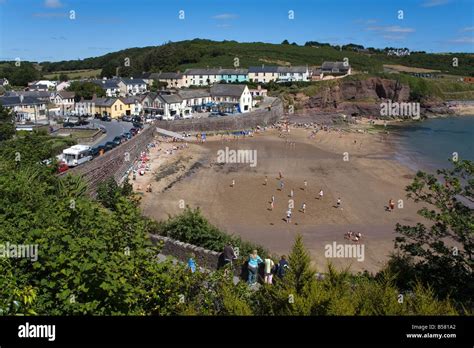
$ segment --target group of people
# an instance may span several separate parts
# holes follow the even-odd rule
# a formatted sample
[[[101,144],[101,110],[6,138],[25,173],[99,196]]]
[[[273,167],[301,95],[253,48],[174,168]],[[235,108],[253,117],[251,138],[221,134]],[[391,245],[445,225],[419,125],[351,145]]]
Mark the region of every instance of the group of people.
[[[344,238],[348,239],[357,243],[362,239],[362,234],[359,232],[357,233],[350,230],[345,234],[345,236]]]
[[[283,279],[289,267],[289,263],[286,256],[283,254],[277,264],[269,257],[262,259],[258,254],[258,250],[253,250],[249,256],[247,262],[248,277],[246,282],[250,285],[255,285],[257,282],[261,264],[263,267],[263,282],[266,284],[273,284],[273,276],[276,275],[279,279]],[[223,266],[232,265],[233,263],[238,257],[233,247],[228,243],[224,248],[222,253],[223,261]],[[197,269],[196,256],[194,253],[190,253],[187,262],[187,267],[191,273],[195,273]]]

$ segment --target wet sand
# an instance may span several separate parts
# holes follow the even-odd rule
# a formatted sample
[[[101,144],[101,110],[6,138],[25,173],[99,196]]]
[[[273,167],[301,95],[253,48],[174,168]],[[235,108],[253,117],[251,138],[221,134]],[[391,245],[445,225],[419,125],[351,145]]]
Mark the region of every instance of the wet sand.
[[[417,208],[412,201],[407,201],[404,189],[412,180],[414,172],[394,160],[394,154],[385,135],[350,132],[320,132],[313,138],[309,137],[310,131],[303,129],[291,129],[291,133],[285,138],[280,138],[277,130],[268,130],[251,138],[223,141],[220,136],[210,137],[205,144],[190,144],[188,148],[176,151],[171,155],[152,155],[152,174],[139,178],[143,188],[151,181],[154,193],[145,193],[140,204],[144,214],[159,220],[182,212],[182,203],[193,207],[200,207],[204,215],[214,224],[228,233],[239,235],[246,239],[260,244],[276,254],[286,254],[290,250],[297,232],[302,234],[315,266],[323,272],[329,260],[338,267],[349,267],[353,271],[364,271],[375,272],[383,266],[393,248],[395,223],[413,224],[423,219],[416,214]],[[343,236],[349,230],[362,233],[361,243],[365,249],[365,260],[361,262],[353,258],[325,258],[325,245],[334,243],[354,244]],[[217,151],[225,148],[257,150],[257,165],[253,168],[248,164],[217,164]],[[291,188],[294,192],[294,207],[291,224],[285,221]],[[403,199],[403,208],[389,212],[384,209],[391,198],[396,201]],[[281,170],[283,174],[284,189],[280,192],[278,174]],[[342,201],[342,209],[334,207],[338,196]],[[270,201],[273,194],[275,198],[274,210],[270,210]],[[317,198],[320,188],[324,191],[323,200]],[[302,202],[306,203],[306,213],[300,211]],[[268,176],[268,184],[264,185],[264,177]],[[308,184],[304,191],[304,179]],[[230,186],[235,179],[235,187]]]

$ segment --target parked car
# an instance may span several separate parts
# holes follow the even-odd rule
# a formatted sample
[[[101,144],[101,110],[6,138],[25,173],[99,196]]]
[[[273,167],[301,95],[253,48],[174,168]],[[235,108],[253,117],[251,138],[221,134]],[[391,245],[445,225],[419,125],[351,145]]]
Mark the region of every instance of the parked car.
[[[132,128],[128,131],[130,132],[132,136],[135,136],[137,134],[138,130],[137,128]]]
[[[99,128],[103,134],[107,133],[107,130],[104,126],[100,125],[99,124]]]
[[[132,138],[132,134],[129,132],[124,133],[122,136],[124,139],[128,139],[128,140]]]
[[[132,116],[128,115],[124,115],[122,118],[122,121],[127,122],[132,122],[133,119]]]
[[[133,125],[133,127],[137,129],[141,129],[143,128],[143,124],[134,122]]]
[[[58,165],[57,171],[58,173],[62,173],[68,170],[69,168],[69,167],[66,163],[62,162],[61,161]]]
[[[101,120],[107,122],[109,122],[113,119],[108,115],[103,115],[101,118]]]
[[[114,142],[116,146],[120,145],[122,141],[122,137],[120,136],[118,136],[114,138],[113,141]]]
[[[104,144],[104,148],[106,152],[107,151],[111,150],[116,147],[116,145],[113,141],[109,141]]]

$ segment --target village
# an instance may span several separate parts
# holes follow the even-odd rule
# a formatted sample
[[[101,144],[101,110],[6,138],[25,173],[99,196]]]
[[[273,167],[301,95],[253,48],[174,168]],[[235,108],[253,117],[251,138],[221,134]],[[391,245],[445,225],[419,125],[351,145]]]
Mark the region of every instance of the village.
[[[216,117],[246,113],[260,107],[265,107],[265,101],[269,91],[261,86],[270,83],[306,82],[345,77],[351,74],[351,66],[346,62],[324,62],[321,67],[311,69],[307,66],[274,66],[268,65],[252,66],[247,69],[198,68],[188,69],[183,72],[170,72],[148,73],[128,78],[121,77],[60,81],[42,80],[30,82],[25,90],[8,90],[0,98],[0,104],[15,112],[17,125],[34,124],[51,124],[54,119],[58,120],[70,116],[99,116],[104,118],[129,120],[134,116],[141,116],[147,118],[169,120],[208,117]],[[104,97],[94,96],[90,99],[78,98],[74,92],[68,90],[72,82],[92,82],[103,90]],[[161,84],[161,89],[155,92],[151,92],[153,84]],[[5,78],[0,80],[0,85],[5,87],[10,83]],[[257,84],[257,88],[248,88],[247,83]]]

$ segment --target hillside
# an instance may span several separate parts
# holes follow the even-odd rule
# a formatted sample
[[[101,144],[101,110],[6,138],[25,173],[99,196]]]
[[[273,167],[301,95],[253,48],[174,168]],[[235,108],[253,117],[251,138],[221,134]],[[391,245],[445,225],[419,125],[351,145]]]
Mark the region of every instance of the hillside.
[[[235,58],[239,59],[240,67],[246,68],[251,65],[271,64],[276,65],[321,65],[323,61],[341,60],[347,56],[351,65],[358,71],[381,72],[384,64],[400,65],[411,67],[438,70],[444,73],[465,76],[474,75],[474,55],[465,53],[445,54],[414,53],[406,57],[387,56],[385,52],[378,50],[372,50],[368,52],[360,52],[353,50],[352,46],[347,46],[341,50],[328,45],[310,46],[301,46],[285,44],[272,44],[259,42],[247,43],[239,43],[235,41],[225,41],[219,42],[199,39],[185,41],[171,42],[163,45],[139,48],[131,48],[93,58],[56,62],[45,62],[41,63],[43,73],[68,70],[91,69],[101,69],[104,76],[114,75],[117,67],[121,66],[120,75],[138,74],[144,72],[175,71],[193,67],[233,67]],[[458,67],[452,67],[452,61],[455,56],[459,61]],[[125,58],[130,58],[130,67],[124,67]]]

